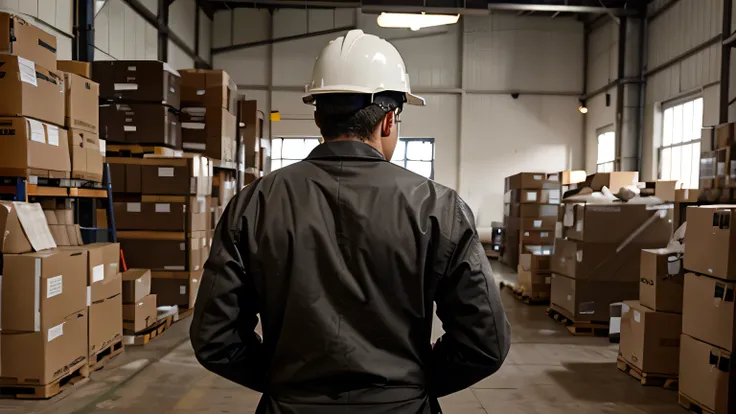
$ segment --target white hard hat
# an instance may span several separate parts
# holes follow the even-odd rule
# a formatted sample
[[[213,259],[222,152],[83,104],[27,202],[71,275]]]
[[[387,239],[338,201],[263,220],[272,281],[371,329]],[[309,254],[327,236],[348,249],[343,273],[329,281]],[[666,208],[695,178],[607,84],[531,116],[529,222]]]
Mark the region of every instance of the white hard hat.
[[[409,77],[403,60],[397,49],[387,41],[374,35],[366,34],[361,30],[351,30],[347,34],[332,41],[323,49],[314,66],[312,80],[307,87],[307,95],[303,96],[303,101],[310,104],[315,102],[316,96],[322,94],[351,93],[372,94],[389,91],[404,92],[407,103],[415,105],[426,105],[424,99],[411,93]]]

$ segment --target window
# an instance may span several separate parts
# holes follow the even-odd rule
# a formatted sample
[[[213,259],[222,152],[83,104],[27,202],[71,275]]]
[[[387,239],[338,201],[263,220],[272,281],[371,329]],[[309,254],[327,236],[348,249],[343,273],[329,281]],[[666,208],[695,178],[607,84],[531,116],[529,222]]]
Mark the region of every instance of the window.
[[[699,182],[700,142],[703,119],[703,98],[693,100],[676,105],[664,110],[662,130],[662,145],[659,150],[659,178],[663,180],[678,180],[677,188],[698,188]]]
[[[391,162],[430,179],[434,179],[434,138],[400,138],[392,158]],[[272,158],[271,171],[287,166],[302,160],[320,143],[320,138],[310,137],[306,138],[273,138],[272,143],[271,154]]]
[[[614,172],[615,152],[615,133],[611,126],[600,130],[597,133],[598,152],[597,161],[597,172]]]

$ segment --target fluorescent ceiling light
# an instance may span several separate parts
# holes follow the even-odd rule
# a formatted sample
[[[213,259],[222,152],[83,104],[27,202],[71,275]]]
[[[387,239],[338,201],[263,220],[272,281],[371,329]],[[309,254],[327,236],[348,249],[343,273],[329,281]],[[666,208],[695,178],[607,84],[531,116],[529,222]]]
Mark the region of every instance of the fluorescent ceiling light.
[[[459,15],[430,14],[392,13],[382,12],[377,19],[377,23],[380,27],[389,28],[408,28],[414,31],[420,30],[422,28],[453,24],[457,23],[459,19]]]

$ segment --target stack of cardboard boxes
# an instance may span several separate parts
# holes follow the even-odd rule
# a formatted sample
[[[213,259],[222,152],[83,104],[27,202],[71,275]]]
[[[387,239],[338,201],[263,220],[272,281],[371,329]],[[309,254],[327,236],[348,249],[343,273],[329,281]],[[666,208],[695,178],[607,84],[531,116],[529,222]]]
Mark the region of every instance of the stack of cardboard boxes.
[[[93,79],[99,83],[99,93],[101,101],[99,108],[100,134],[109,143],[161,146],[177,149],[182,149],[182,131],[178,113],[180,106],[180,75],[163,62],[153,61],[97,61],[91,64]]]
[[[620,357],[625,364],[651,376],[670,377],[677,377],[679,372],[680,338],[682,327],[682,316],[684,273],[682,265],[682,249],[679,245],[673,248],[643,249],[641,253],[639,301],[624,301],[621,325]]]
[[[526,254],[530,248],[538,254],[550,254],[554,243],[560,198],[560,183],[554,180],[548,180],[546,173],[520,173],[506,178],[505,183],[504,208],[504,218],[505,236],[503,262],[512,268],[516,268],[519,264],[520,254]]]
[[[2,296],[0,303],[2,308],[1,371],[0,384],[4,386],[28,385],[33,386],[51,384],[73,374],[86,377],[88,360],[87,263],[87,253],[57,249],[39,204],[1,202],[0,207],[0,233],[5,235],[0,241],[0,252],[2,256]]]
[[[151,294],[151,286],[152,282],[150,269],[130,269],[122,274],[122,314],[123,332],[127,335],[131,335],[143,331],[152,326],[157,322],[157,302],[156,295]]]
[[[733,201],[736,190],[736,124],[732,123],[720,124],[714,128],[703,128],[701,136],[700,181],[701,198],[705,201]]]
[[[680,345],[679,378],[680,403],[688,408],[699,408],[701,412],[732,413],[736,408],[736,368],[734,364],[733,352],[736,345],[735,325],[736,313],[734,302],[736,287],[736,227],[734,223],[736,205],[710,205],[712,206],[689,207],[687,213],[688,219],[685,240],[684,268],[686,269],[682,311],[682,333]]]
[[[639,290],[640,253],[642,249],[666,247],[672,234],[672,208],[623,203],[591,204],[566,202],[563,223],[563,236],[555,241],[554,252],[551,262],[551,300],[553,307],[573,321],[609,323],[609,304],[638,298]],[[616,181],[621,179],[616,172],[590,175],[586,186],[617,188],[622,187]]]
[[[257,109],[257,101],[251,100],[240,100],[239,105],[240,116],[239,133],[241,141],[242,157],[245,161],[245,168],[244,179],[241,181],[246,185],[261,177],[264,171],[264,164],[268,149],[262,145],[264,118],[263,113]]]
[[[0,176],[26,177],[33,176],[52,178],[69,178],[71,169],[67,133],[65,129],[65,86],[63,73],[56,71],[56,38],[40,29],[31,25],[20,17],[6,13],[0,13],[0,64],[3,74],[0,78],[0,88],[2,95],[0,102],[0,127],[3,137],[0,141]]]

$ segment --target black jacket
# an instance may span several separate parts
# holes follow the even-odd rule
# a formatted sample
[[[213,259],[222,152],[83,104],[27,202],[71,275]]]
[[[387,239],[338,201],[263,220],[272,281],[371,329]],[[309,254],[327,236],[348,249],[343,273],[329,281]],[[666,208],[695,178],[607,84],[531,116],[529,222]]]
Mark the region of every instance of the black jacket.
[[[492,272],[476,232],[472,213],[456,192],[386,161],[378,151],[361,142],[345,141],[321,144],[303,161],[276,171],[246,187],[229,204],[216,230],[197,299],[190,337],[199,362],[210,371],[264,394],[257,413],[331,414],[336,413],[439,413],[436,398],[461,390],[499,370],[509,350],[510,332]],[[430,338],[434,302],[446,333],[432,349]],[[260,313],[263,329],[263,342],[254,331]]]

